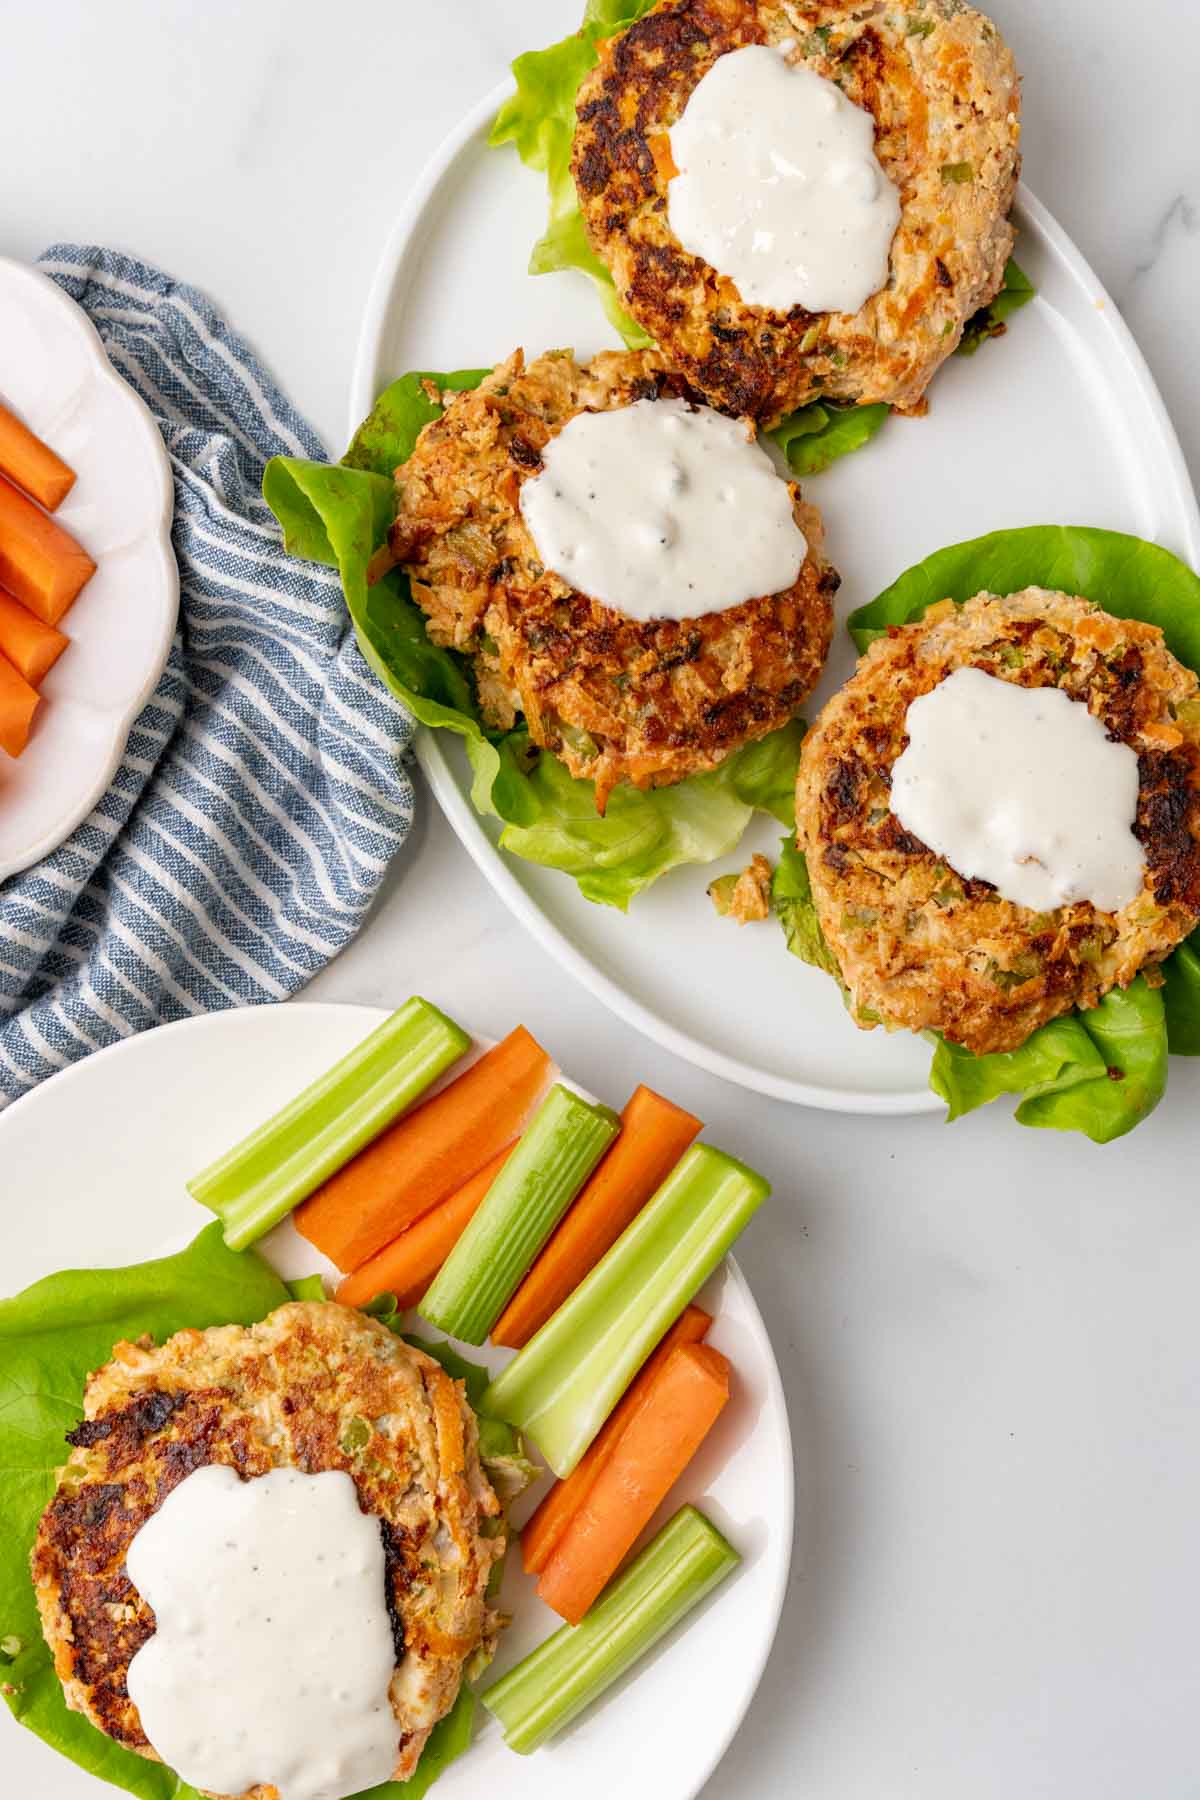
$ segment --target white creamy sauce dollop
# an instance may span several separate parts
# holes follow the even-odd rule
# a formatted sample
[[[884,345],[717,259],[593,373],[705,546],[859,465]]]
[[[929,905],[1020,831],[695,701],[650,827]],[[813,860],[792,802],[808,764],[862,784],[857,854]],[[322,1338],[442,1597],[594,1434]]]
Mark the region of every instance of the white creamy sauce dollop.
[[[963,877],[991,881],[1003,898],[1040,912],[1087,901],[1101,911],[1114,913],[1135,900],[1144,885],[1144,852],[1133,832],[1139,792],[1138,756],[1127,745],[1112,741],[1085,704],[1054,688],[1025,689],[976,669],[961,668],[907,708],[908,743],[892,770],[891,807],[897,819]]]
[[[810,311],[853,314],[887,282],[891,242],[900,218],[900,198],[875,156],[875,123],[870,114],[852,103],[835,84],[802,65],[791,66],[776,49],[754,44],[723,54],[697,84],[669,136],[677,174],[668,186],[668,221],[679,244],[734,281],[743,302],[786,312],[798,305]]]
[[[229,1795],[272,1782],[284,1800],[338,1800],[389,1779],[397,1762],[400,1733],[388,1699],[396,1655],[386,1601],[386,1567],[379,1521],[360,1512],[354,1482],[340,1471],[309,1474],[283,1468],[244,1482],[231,1469],[213,1465],[192,1472],[138,1531],[127,1553],[128,1577],[155,1612],[156,1632],[132,1658],[127,1684],[150,1743],[167,1764],[195,1787]]]
[[[577,414],[543,449],[543,468],[520,487],[520,510],[544,564],[580,592],[639,621],[690,619],[786,590],[797,580],[808,544],[795,521],[790,490],[745,424],[704,407],[669,398],[639,401],[613,411]]]

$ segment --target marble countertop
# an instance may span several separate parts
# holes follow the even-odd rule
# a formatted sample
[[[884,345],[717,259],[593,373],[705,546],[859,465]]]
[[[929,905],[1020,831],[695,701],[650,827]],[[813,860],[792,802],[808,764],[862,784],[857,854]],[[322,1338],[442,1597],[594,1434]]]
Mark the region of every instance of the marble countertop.
[[[777,1198],[747,1237],[742,1258],[768,1322],[787,1386],[795,1443],[798,1513],[792,1585],[775,1653],[747,1722],[705,1795],[867,1800],[1179,1798],[1194,1791],[1195,1644],[1196,1294],[1200,1247],[1194,1171],[1200,1068],[1178,1065],[1154,1127],[1103,1151],[982,1115],[949,1129],[936,1119],[872,1120],[806,1112],[733,1089],[635,1038],[567,977],[502,908],[428,798],[361,939],[307,991],[315,999],[393,1002],[419,985],[487,1033],[523,1018],[588,1088],[619,1100],[632,1069],[704,1116],[714,1138],[772,1173]],[[109,0],[7,8],[0,82],[0,251],[32,259],[55,238],[105,242],[153,260],[207,291],[254,344],[335,451],[346,433],[346,395],[363,301],[390,221],[429,149],[501,75],[512,55],[569,29],[573,0],[363,0],[335,9],[319,0]],[[1200,36],[1193,0],[993,0],[1025,75],[1025,177],[1087,254],[1140,340],[1197,476],[1200,472],[1200,370],[1193,317],[1200,286],[1200,143],[1193,110]],[[1111,1407],[1143,1424],[1118,1442],[1105,1427]],[[930,1516],[931,1465],[945,1504]]]

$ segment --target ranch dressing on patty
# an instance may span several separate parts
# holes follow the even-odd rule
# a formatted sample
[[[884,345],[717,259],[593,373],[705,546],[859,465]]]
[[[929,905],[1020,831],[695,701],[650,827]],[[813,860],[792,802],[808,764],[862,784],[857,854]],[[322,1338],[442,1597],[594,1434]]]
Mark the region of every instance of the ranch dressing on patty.
[[[973,668],[959,668],[907,708],[908,745],[892,768],[891,809],[897,819],[962,877],[987,880],[1007,900],[1040,912],[1084,901],[1104,912],[1117,912],[1137,898],[1144,881],[1145,855],[1133,831],[1139,792],[1138,758],[1128,745],[1112,741],[1085,704],[1054,688],[1024,688]]]
[[[784,591],[795,583],[807,553],[807,541],[795,521],[790,489],[744,423],[679,399],[641,400],[617,410],[577,414],[544,446],[541,471],[520,486],[520,511],[543,563],[580,592],[638,621],[690,619]]]
[[[791,66],[777,49],[754,44],[721,55],[696,86],[669,136],[673,161],[679,172],[668,185],[668,221],[679,244],[734,281],[743,302],[785,312],[799,306],[811,312],[855,313],[887,282],[890,248],[901,214],[899,194],[874,155],[875,122],[833,83],[802,65]]]
[[[386,1601],[386,1568],[379,1520],[361,1513],[352,1479],[340,1471],[309,1474],[285,1467],[243,1482],[232,1469],[211,1464],[190,1474],[138,1531],[126,1555],[128,1577],[155,1612],[156,1632],[131,1659],[127,1684],[148,1740],[165,1762],[194,1787],[236,1796],[258,1784],[275,1784],[283,1800],[337,1800],[389,1780],[399,1755],[399,1730],[388,1699],[397,1656]]]

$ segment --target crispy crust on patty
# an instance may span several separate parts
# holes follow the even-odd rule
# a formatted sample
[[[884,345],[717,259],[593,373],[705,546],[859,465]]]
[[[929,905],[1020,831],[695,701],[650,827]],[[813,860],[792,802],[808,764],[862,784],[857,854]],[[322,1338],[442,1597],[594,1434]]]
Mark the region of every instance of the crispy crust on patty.
[[[581,367],[567,351],[544,354],[527,364],[519,350],[472,391],[446,397],[446,412],[423,429],[410,459],[397,471],[397,516],[390,535],[391,553],[406,569],[432,639],[472,657],[481,707],[491,726],[508,730],[522,713],[533,743],[560,757],[574,776],[595,781],[599,811],[616,782],[642,787],[670,784],[717,765],[733,750],[786,724],[817,682],[828,651],[838,577],[823,558],[820,517],[790,484],[796,520],[810,546],[796,581],[787,591],[691,620],[640,622],[578,592],[543,566],[519,509],[519,487],[540,469],[545,444],[580,411],[608,411],[663,394],[692,398],[654,352],[606,353]]]
[[[990,20],[958,0],[666,0],[600,47],[600,61],[579,87],[572,167],[589,242],[612,273],[621,301],[685,378],[717,408],[770,422],[818,397],[915,410],[940,363],[956,348],[967,320],[998,293],[1015,235],[1007,220],[1019,172],[1019,84],[1010,54]],[[773,310],[743,303],[734,283],[680,245],[668,223],[667,190],[673,170],[668,134],[698,83],[722,54],[749,45],[790,43],[788,58],[833,81],[877,122],[876,155],[901,196],[902,216],[892,245],[889,283],[854,315]]]
[[[805,853],[820,925],[841,969],[857,1023],[935,1030],[977,1054],[1016,1049],[1041,1024],[1076,1007],[1087,1008],[1163,960],[1200,921],[1200,684],[1167,650],[1157,627],[1115,618],[1087,600],[1033,588],[1004,599],[981,593],[960,609],[947,600],[871,646],[850,682],[826,706],[804,744],[797,787],[797,845]],[[902,826],[888,807],[892,766],[908,742],[904,724],[909,704],[960,667],[973,667],[1025,687],[1056,686],[1080,702],[1139,757],[1140,794],[1134,830],[1146,854],[1146,877],[1141,895],[1115,915],[1081,902],[1044,915],[1002,899],[987,881],[961,879]]]
[[[73,1449],[40,1524],[32,1556],[32,1572],[43,1628],[68,1705],[127,1748],[155,1761],[125,1681],[131,1659],[155,1629],[154,1614],[129,1581],[124,1563],[131,1540],[177,1485],[196,1469],[219,1463],[247,1479],[284,1466],[313,1473],[341,1469],[354,1479],[361,1508],[380,1519],[398,1664],[389,1690],[400,1743],[395,1779],[411,1775],[433,1724],[455,1703],[465,1660],[494,1639],[498,1621],[485,1604],[489,1572],[504,1548],[503,1534],[484,1538],[480,1526],[501,1511],[479,1463],[476,1421],[459,1388],[431,1358],[400,1341],[375,1320],[336,1304],[292,1303],[249,1329],[233,1326],[181,1332],[162,1345],[118,1343],[108,1364],[88,1379],[83,1422],[67,1437]],[[278,1800],[274,1785],[257,1785],[246,1800]]]

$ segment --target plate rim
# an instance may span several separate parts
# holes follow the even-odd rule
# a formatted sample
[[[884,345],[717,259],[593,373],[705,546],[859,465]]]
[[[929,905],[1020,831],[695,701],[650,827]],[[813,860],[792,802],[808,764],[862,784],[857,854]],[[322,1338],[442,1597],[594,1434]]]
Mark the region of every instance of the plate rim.
[[[697,1783],[677,1800],[695,1800],[726,1754],[753,1703],[775,1643],[789,1585],[795,1544],[795,1458],[787,1396],[772,1340],[751,1285],[733,1254],[728,1252],[722,1264],[738,1292],[752,1327],[759,1333],[764,1352],[763,1367],[768,1398],[783,1433],[787,1454],[781,1459],[782,1507],[779,1536],[786,1552],[779,1557],[774,1582],[764,1614],[766,1628],[739,1705],[732,1709],[725,1731],[715,1743],[712,1758]],[[139,1050],[147,1040],[163,1034],[189,1033],[197,1038],[232,1029],[254,1029],[259,1015],[302,1012],[326,1019],[333,1013],[349,1016],[363,1025],[364,1035],[391,1015],[391,1008],[365,1002],[289,1000],[248,1007],[231,1007],[187,1016],[125,1037],[59,1070],[0,1112],[0,1155],[9,1119],[53,1089],[57,1095],[73,1083],[89,1079],[89,1071],[103,1059],[113,1060]],[[150,1247],[148,1257],[161,1253]]]
[[[573,978],[621,1020],[688,1063],[755,1093],[821,1111],[877,1117],[926,1116],[943,1112],[944,1102],[928,1087],[881,1092],[843,1086],[821,1086],[777,1074],[716,1049],[645,1006],[602,969],[540,906],[524,887],[460,789],[436,731],[420,726],[414,736],[414,753],[451,828],[487,882],[517,920]],[[429,203],[445,175],[514,89],[507,77],[470,107],[442,140],[419,173],[384,242],[369,289],[358,338],[350,384],[348,440],[378,397],[374,370],[401,268]],[[1121,311],[1069,234],[1022,180],[1014,203],[1047,239],[1065,267],[1090,293],[1111,339],[1113,352],[1125,362],[1148,408],[1172,478],[1172,503],[1182,522],[1185,554],[1200,566],[1200,504],[1162,394]]]
[[[131,728],[158,686],[170,652],[177,623],[179,599],[179,574],[171,539],[174,511],[174,483],[166,450],[150,408],[111,363],[96,328],[78,304],[55,281],[34,266],[0,254],[0,283],[10,279],[25,284],[60,314],[65,330],[74,333],[97,379],[121,391],[150,448],[158,508],[145,533],[154,546],[162,578],[164,601],[159,639],[145,681],[120,714],[114,714],[109,749],[89,787],[33,845],[0,861],[0,883],[29,869],[60,846],[94,810],[110,786],[125,753]]]

